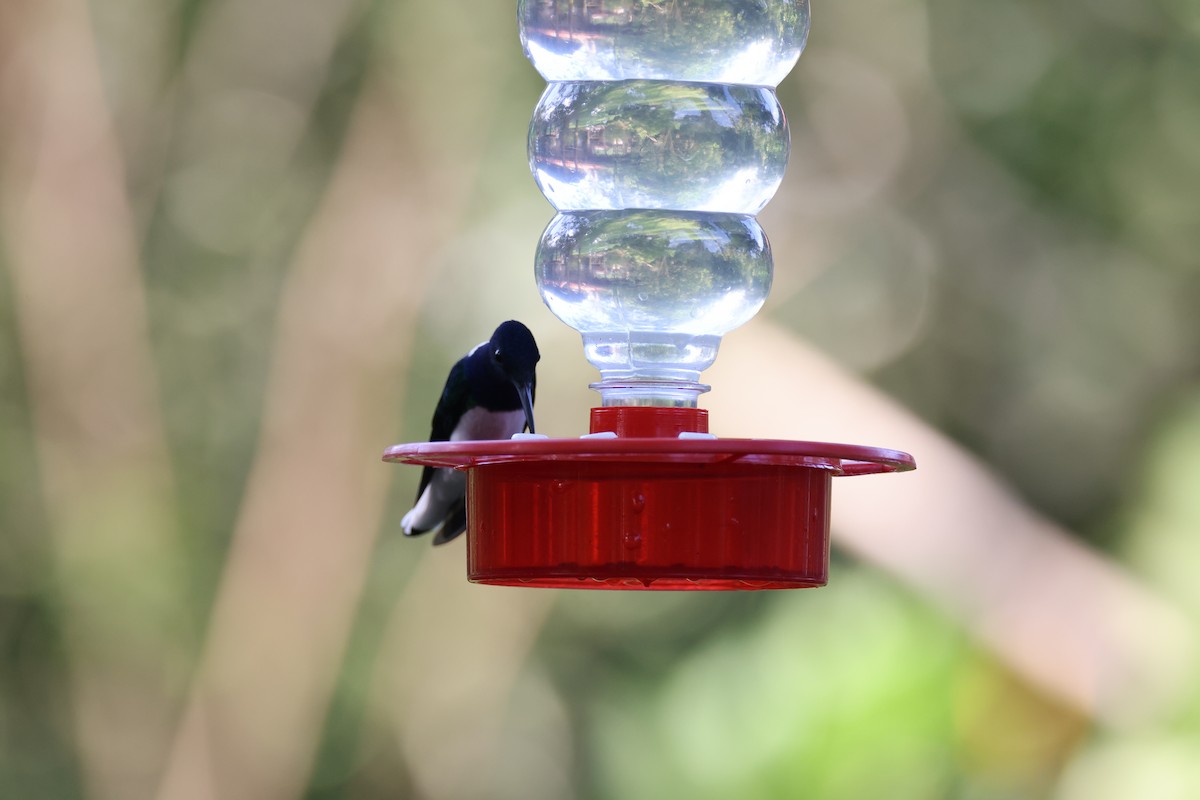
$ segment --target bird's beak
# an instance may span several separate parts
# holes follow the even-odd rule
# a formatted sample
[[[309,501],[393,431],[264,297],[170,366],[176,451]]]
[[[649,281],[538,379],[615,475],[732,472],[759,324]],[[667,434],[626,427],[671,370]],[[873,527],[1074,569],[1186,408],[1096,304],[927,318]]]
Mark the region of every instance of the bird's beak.
[[[524,383],[514,382],[521,402],[524,413],[527,426],[530,433],[535,433],[533,409],[532,387],[530,383]]]

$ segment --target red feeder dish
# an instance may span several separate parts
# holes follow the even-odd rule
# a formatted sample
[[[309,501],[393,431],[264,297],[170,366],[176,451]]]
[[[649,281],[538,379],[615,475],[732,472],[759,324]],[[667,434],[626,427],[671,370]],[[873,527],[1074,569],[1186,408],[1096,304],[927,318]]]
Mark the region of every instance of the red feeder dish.
[[[828,578],[830,490],[833,476],[914,470],[914,458],[903,452],[852,445],[757,439],[719,439],[708,435],[706,410],[629,406],[592,409],[590,436],[574,439],[520,438],[512,440],[415,443],[388,448],[384,461],[461,469],[468,471],[468,577],[472,582],[501,585],[565,588],[684,590],[778,589],[823,586]]]

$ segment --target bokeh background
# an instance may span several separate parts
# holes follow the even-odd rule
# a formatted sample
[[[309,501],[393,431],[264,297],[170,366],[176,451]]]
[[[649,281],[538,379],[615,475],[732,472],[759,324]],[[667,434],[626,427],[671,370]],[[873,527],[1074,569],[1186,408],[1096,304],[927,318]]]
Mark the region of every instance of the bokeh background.
[[[792,161],[782,189],[760,218],[776,249],[775,289],[758,318],[726,338],[705,399],[716,433],[856,442],[913,451],[918,472],[835,481],[835,555],[828,589],[759,594],[589,593],[480,588],[464,582],[462,541],[437,550],[397,535],[419,472],[378,462],[385,445],[422,439],[447,366],[506,317],[525,319],[542,343],[538,427],[555,436],[583,432],[593,377],[575,335],[542,307],[532,281],[532,250],[552,212],[527,175],[524,130],[543,83],[520,54],[513,3],[343,0],[3,0],[0,28],[0,798],[357,798],[961,798],[965,800],[1192,800],[1200,796],[1200,712],[1197,651],[1200,584],[1200,6],[1191,0],[868,0],[815,3],[809,49],[778,91],[793,127]]]

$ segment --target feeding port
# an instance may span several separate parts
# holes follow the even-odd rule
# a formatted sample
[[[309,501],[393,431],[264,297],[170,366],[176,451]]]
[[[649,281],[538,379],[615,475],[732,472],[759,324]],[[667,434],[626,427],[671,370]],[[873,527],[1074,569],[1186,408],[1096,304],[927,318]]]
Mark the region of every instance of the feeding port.
[[[635,589],[766,589],[824,585],[828,577],[830,487],[832,477],[913,469],[913,458],[905,453],[861,446],[775,440],[719,439],[709,434],[707,412],[698,408],[701,372],[714,362],[723,335],[752,319],[769,295],[774,266],[770,242],[755,217],[779,188],[789,156],[788,122],[773,89],[795,65],[810,29],[808,0],[697,0],[684,4],[633,4],[619,0],[520,0],[518,14],[524,52],[549,84],[533,113],[528,139],[530,167],[538,186],[557,211],[541,237],[534,262],[538,289],[551,312],[581,334],[585,356],[600,371],[600,407],[592,410],[589,433],[579,438],[398,444],[384,454],[389,461],[467,470],[468,578],[481,583],[552,587]]]

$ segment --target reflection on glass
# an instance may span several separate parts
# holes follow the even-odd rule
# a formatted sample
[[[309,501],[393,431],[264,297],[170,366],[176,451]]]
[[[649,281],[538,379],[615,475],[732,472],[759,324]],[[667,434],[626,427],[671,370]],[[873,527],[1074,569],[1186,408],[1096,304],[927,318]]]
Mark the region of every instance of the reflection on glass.
[[[748,321],[764,303],[771,285],[772,259],[768,241],[754,217],[729,214],[646,211],[594,211],[558,214],[544,231],[535,261],[539,290],[552,313],[582,334],[586,356],[607,382],[637,380],[695,383],[701,371],[712,364],[722,335]]]
[[[765,88],[658,81],[551,83],[541,98],[531,122],[528,145],[531,169],[542,192],[559,211],[629,208],[692,210],[754,215],[772,198],[782,179],[790,150],[786,121],[773,90]]]
[[[548,81],[662,79],[775,87],[795,64],[804,46],[809,27],[809,0],[555,0],[520,0],[518,11],[521,39],[527,57]]]

